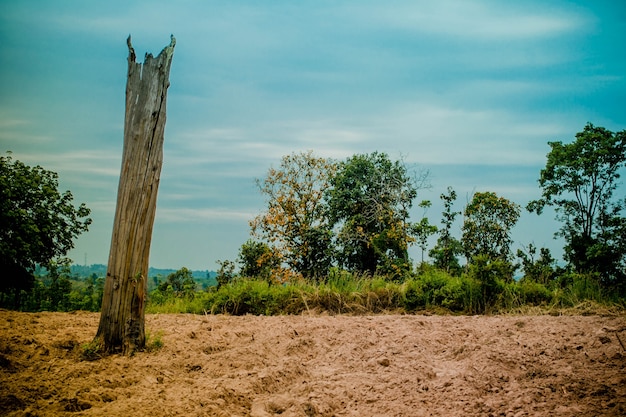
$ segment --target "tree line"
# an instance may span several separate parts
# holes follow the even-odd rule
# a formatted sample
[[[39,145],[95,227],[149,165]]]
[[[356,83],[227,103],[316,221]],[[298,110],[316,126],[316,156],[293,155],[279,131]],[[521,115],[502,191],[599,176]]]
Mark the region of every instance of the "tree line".
[[[357,154],[342,161],[316,157],[312,151],[284,156],[278,168],[270,168],[266,177],[256,182],[267,203],[267,209],[250,222],[253,237],[242,245],[238,258],[242,276],[261,277],[278,282],[300,278],[316,281],[323,280],[332,267],[371,275],[383,275],[393,280],[403,280],[414,268],[408,254],[409,245],[418,244],[424,254],[430,236],[437,235],[436,245],[427,252],[433,265],[454,275],[473,268],[497,270],[499,278],[509,280],[520,266],[525,277],[543,283],[567,272],[593,275],[605,289],[624,294],[626,282],[626,198],[615,193],[619,185],[620,171],[626,162],[626,130],[615,133],[588,123],[572,143],[551,142],[545,168],[540,171],[538,183],[542,193],[541,198],[527,203],[525,210],[540,215],[546,206],[553,206],[561,226],[554,234],[564,238],[565,268],[557,268],[548,248],[537,249],[531,243],[525,251],[512,252],[511,230],[520,216],[523,207],[491,191],[476,192],[462,211],[455,211],[456,192],[450,187],[440,197],[444,205],[440,226],[432,225],[425,216],[417,222],[409,220],[409,211],[415,202],[419,190],[428,186],[428,173],[411,174],[402,161],[392,161],[386,153]],[[453,225],[460,214],[463,220],[460,239],[453,235]],[[427,209],[432,203],[424,199],[418,205]],[[461,268],[460,257],[464,257],[467,263]]]
[[[266,198],[266,206],[263,212],[250,221],[251,238],[241,245],[236,261],[218,261],[217,286],[209,289],[215,293],[241,278],[253,278],[280,289],[278,283],[326,285],[344,272],[360,281],[366,276],[373,282],[408,283],[402,290],[403,299],[411,299],[411,285],[423,274],[419,285],[423,294],[433,280],[450,293],[461,284],[449,281],[451,288],[442,285],[439,271],[449,277],[469,276],[478,283],[483,299],[495,298],[519,268],[523,276],[522,281],[535,283],[545,287],[594,284],[603,291],[619,297],[626,297],[626,198],[619,188],[620,171],[626,166],[626,131],[614,132],[588,123],[572,143],[550,142],[545,167],[539,173],[540,198],[521,206],[490,191],[476,192],[462,210],[455,209],[457,194],[451,186],[440,195],[444,207],[439,224],[431,224],[426,215],[417,221],[410,219],[409,213],[418,200],[418,193],[429,186],[427,172],[411,173],[402,160],[392,161],[386,153],[356,154],[343,161],[317,157],[312,151],[283,156],[279,167],[269,169],[265,178],[256,180],[259,190]],[[59,193],[57,174],[39,166],[31,167],[12,159],[10,153],[0,158],[0,303],[5,307],[39,303],[39,308],[62,309],[94,309],[101,298],[101,282],[94,276],[73,288],[64,269],[70,262],[65,257],[77,236],[88,230],[90,210],[83,204],[74,207],[71,192]],[[564,266],[559,267],[549,250],[529,244],[524,250],[512,251],[511,231],[523,209],[541,215],[545,207],[554,207],[560,228],[554,233],[564,239]],[[155,303],[171,297],[188,298],[198,289],[189,271],[184,268],[153,284],[150,295]],[[411,244],[421,248],[422,260],[415,265],[407,253]],[[38,280],[33,276],[40,265],[49,273]],[[462,218],[461,235],[455,235],[454,224]],[[431,206],[431,201],[423,200],[416,204],[424,210]],[[428,242],[436,236],[435,245],[429,249]]]

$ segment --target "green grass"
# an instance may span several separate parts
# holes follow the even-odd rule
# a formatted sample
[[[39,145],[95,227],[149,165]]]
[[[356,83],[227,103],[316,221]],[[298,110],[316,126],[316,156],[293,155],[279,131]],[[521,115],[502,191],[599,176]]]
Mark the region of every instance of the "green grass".
[[[623,301],[621,307],[604,296],[596,280],[592,277],[573,274],[567,278],[566,284],[552,288],[532,281],[508,282],[496,278],[485,284],[470,275],[452,276],[443,271],[431,269],[399,283],[380,276],[371,276],[333,269],[327,278],[318,284],[301,281],[279,285],[271,285],[266,280],[238,279],[219,288],[212,287],[205,291],[197,292],[191,297],[184,298],[172,296],[164,297],[160,294],[152,294],[147,307],[146,313],[192,313],[196,314],[265,315],[296,314],[326,312],[330,314],[378,314],[387,312],[404,313],[415,313],[430,311],[466,314],[504,313],[538,308],[547,311],[576,307],[588,301],[597,306],[624,308]]]

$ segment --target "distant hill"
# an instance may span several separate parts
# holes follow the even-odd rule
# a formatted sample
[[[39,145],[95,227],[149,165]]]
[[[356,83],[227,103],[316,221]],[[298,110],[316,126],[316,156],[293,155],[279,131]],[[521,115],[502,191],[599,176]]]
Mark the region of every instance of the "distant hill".
[[[106,275],[107,265],[101,264],[94,264],[90,265],[72,265],[70,269],[72,274],[82,277],[88,277],[95,273],[99,277],[103,277]],[[162,269],[150,267],[148,273],[148,277],[160,276],[164,279],[170,274],[177,271],[177,269]],[[218,274],[214,271],[202,270],[193,270],[192,275],[194,279],[201,279],[214,278]]]
[[[101,264],[93,264],[91,265],[71,265],[70,270],[73,277],[82,278],[90,277],[94,274],[98,277],[106,277],[107,265]],[[215,278],[217,274],[215,271],[201,270],[192,270],[192,276],[199,286],[201,288],[217,285],[217,282]],[[156,286],[157,282],[165,281],[168,275],[177,271],[177,269],[162,269],[150,267],[148,273],[148,290],[150,290]]]

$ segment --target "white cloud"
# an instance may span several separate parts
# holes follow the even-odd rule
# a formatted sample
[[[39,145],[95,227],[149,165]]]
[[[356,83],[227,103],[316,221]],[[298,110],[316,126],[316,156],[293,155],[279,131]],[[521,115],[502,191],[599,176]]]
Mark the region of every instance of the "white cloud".
[[[258,213],[228,209],[210,208],[200,208],[196,209],[188,208],[167,208],[157,207],[156,221],[160,222],[187,223],[191,223],[198,222],[203,223],[207,221],[240,220],[247,221],[253,218]]]
[[[556,36],[579,30],[587,23],[585,18],[571,11],[559,10],[549,10],[534,11],[532,5],[517,4],[488,1],[446,0],[448,1],[426,2],[392,3],[376,9],[376,13],[372,15],[371,19],[395,28],[442,36],[485,41],[524,40]],[[372,11],[364,9],[367,14]]]
[[[111,177],[116,177],[120,175],[121,155],[121,150],[117,152],[95,149],[84,149],[70,151],[44,154],[28,152],[20,153],[20,159],[27,163],[43,165],[45,169],[61,173],[66,172],[74,177],[78,172],[82,175],[92,175],[100,177],[104,176]]]
[[[420,102],[402,103],[392,109],[389,114],[382,115],[380,123],[384,125],[389,141],[380,143],[384,150],[394,149],[408,153],[409,160],[433,165],[460,164],[493,165],[534,165],[543,160],[545,155],[544,146],[547,140],[565,131],[564,127],[556,121],[528,120],[525,116],[512,114],[504,109],[474,110]]]

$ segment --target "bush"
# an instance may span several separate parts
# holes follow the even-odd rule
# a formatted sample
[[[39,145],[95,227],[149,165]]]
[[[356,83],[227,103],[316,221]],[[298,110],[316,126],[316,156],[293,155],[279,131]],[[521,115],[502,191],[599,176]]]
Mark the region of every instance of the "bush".
[[[561,288],[557,289],[555,300],[558,305],[564,307],[572,307],[586,300],[601,302],[605,301],[598,278],[595,274],[566,273],[559,277]]]
[[[410,312],[422,309],[426,307],[426,297],[424,293],[423,288],[420,281],[411,280],[404,283],[404,294],[403,305],[405,309]]]
[[[520,293],[520,298],[521,304],[527,304],[536,306],[549,304],[553,299],[553,292],[548,289],[545,285],[529,280],[525,280],[515,284],[519,287]]]
[[[483,307],[482,312],[488,313],[494,310],[499,299],[505,288],[505,280],[511,275],[511,265],[504,261],[491,259],[485,255],[478,255],[473,258],[469,268],[469,276],[479,282],[482,290],[482,295],[481,304]]]
[[[443,308],[450,311],[471,314],[516,310],[526,305],[540,306],[544,305],[568,307],[573,306],[583,300],[602,300],[597,282],[590,277],[574,275],[570,277],[572,282],[567,288],[553,291],[538,283],[528,280],[517,282],[504,282],[497,273],[498,269],[487,266],[482,270],[473,270],[457,278],[441,270],[431,270],[400,284],[379,276],[371,278],[367,275],[352,273],[337,269],[332,271],[323,283],[316,284],[302,280],[280,285],[271,284],[264,280],[240,278],[219,288],[212,287],[207,291],[198,293],[193,300],[165,299],[160,306],[154,306],[156,299],[152,299],[148,311],[157,312],[219,313],[237,315],[250,314],[259,315],[300,314],[307,311],[324,311],[334,314],[376,314],[381,312],[402,310],[412,312],[427,309]],[[486,273],[482,281],[476,278],[476,273]]]

